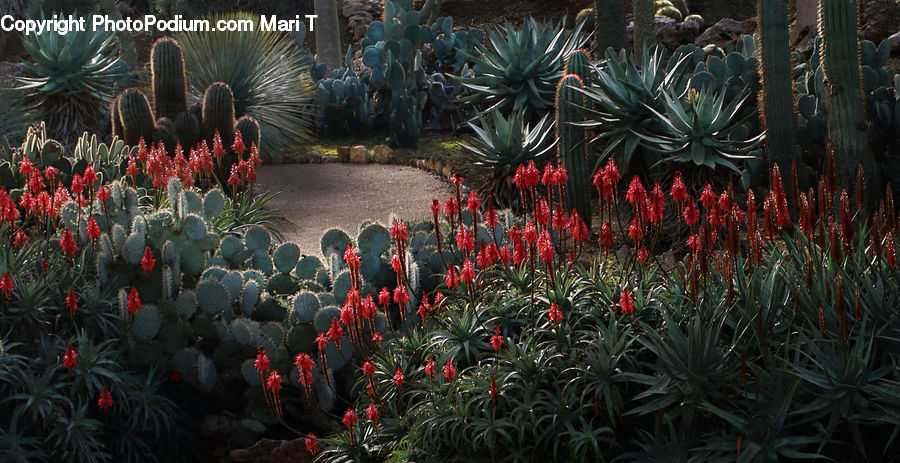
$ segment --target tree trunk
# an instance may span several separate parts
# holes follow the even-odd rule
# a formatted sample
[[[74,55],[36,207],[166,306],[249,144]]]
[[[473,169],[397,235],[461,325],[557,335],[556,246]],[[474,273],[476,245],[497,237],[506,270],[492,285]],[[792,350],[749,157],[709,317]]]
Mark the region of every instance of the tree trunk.
[[[316,60],[317,64],[325,64],[327,74],[341,66],[341,57],[340,28],[337,7],[337,0],[315,0],[314,6],[316,15],[318,16],[314,24],[314,29],[316,40]]]

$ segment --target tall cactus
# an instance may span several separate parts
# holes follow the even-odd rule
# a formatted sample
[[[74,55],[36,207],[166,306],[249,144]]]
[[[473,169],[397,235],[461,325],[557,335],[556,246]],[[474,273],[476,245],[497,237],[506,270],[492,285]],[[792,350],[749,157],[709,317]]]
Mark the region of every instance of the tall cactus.
[[[204,92],[202,103],[202,125],[204,138],[211,147],[217,130],[226,149],[230,148],[233,140],[234,126],[234,100],[231,88],[224,82],[213,82]]]
[[[188,148],[196,146],[201,141],[202,137],[200,123],[199,119],[191,112],[185,111],[177,115],[174,121],[175,125],[175,131],[182,146]]]
[[[622,0],[594,0],[595,27],[594,56],[605,56],[605,52],[607,48],[611,47],[618,51],[625,48],[626,44],[624,4]]]
[[[642,62],[642,54],[644,50],[651,47],[655,42],[655,13],[656,9],[654,0],[633,0],[633,15],[634,19],[633,46],[634,55],[636,64]]]
[[[565,67],[565,74],[575,74],[581,79],[584,84],[589,85],[593,80],[592,70],[590,60],[590,56],[586,50],[579,49],[574,51],[567,57]]]
[[[155,42],[151,51],[151,75],[153,90],[153,98],[154,110],[157,117],[166,117],[173,120],[182,112],[187,111],[186,86],[183,57],[180,47],[175,40],[169,37],[162,37]]]
[[[121,118],[119,116],[120,96],[116,96],[113,100],[110,107],[110,113],[112,128],[111,133],[113,137],[123,138],[124,129],[121,122]]]
[[[584,88],[582,80],[576,75],[570,74],[563,77],[558,84],[556,95],[557,131],[559,137],[558,148],[558,158],[568,172],[566,187],[566,203],[569,209],[575,209],[590,229],[591,221],[591,204],[590,181],[587,160],[585,137],[585,128],[573,124],[584,121],[580,107],[584,106],[584,95],[579,90]]]
[[[861,163],[869,185],[869,191],[880,191],[880,181],[876,169],[874,158],[867,148],[867,127],[863,110],[864,100],[861,88],[859,44],[857,36],[858,16],[858,0],[819,0],[819,34],[824,42],[820,52],[826,84],[825,100],[828,111],[829,139],[834,149],[837,178],[839,185],[854,193],[853,180],[857,166]],[[872,198],[877,195],[868,195]]]
[[[794,109],[794,100],[792,80],[792,71],[788,32],[788,15],[787,0],[759,0],[758,7],[760,26],[760,37],[757,53],[759,60],[758,70],[762,86],[759,111],[761,121],[766,131],[766,147],[769,161],[779,165],[781,172],[790,172],[792,160],[796,159]]]
[[[141,137],[149,144],[152,139],[155,123],[155,121],[150,104],[143,92],[135,88],[131,88],[124,91],[119,97],[119,106],[118,110],[122,131],[122,137],[127,145],[137,145]]]

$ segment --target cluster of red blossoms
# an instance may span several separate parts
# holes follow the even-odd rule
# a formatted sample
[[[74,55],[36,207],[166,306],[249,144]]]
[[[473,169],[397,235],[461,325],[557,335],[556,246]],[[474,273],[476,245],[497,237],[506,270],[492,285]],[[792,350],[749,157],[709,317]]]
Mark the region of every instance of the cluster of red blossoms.
[[[187,158],[179,141],[176,146],[171,157],[162,142],[152,145],[148,148],[144,140],[140,138],[137,156],[129,156],[126,173],[135,183],[141,171],[138,161],[155,188],[165,188],[171,178],[179,178],[183,185],[188,188],[194,185],[196,181],[212,179],[217,168],[222,168],[226,151],[218,131],[215,132],[212,151],[205,140],[190,149]],[[235,131],[232,150],[238,157],[239,161],[231,165],[230,175],[227,182],[234,189],[253,184],[257,177],[257,170],[262,163],[256,144],[252,143],[248,155],[245,160],[244,155],[247,151],[240,131]]]

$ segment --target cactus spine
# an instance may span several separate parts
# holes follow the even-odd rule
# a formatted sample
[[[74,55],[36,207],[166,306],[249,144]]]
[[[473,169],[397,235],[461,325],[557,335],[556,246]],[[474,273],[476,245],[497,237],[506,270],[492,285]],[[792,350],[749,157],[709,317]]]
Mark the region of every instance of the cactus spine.
[[[626,47],[625,18],[623,0],[594,0],[594,6],[595,19],[594,23],[595,29],[594,56],[604,56],[607,48],[611,47],[617,51]]]
[[[583,83],[577,75],[569,74],[561,79],[557,88],[556,100],[558,144],[558,159],[564,166],[568,173],[566,188],[566,204],[569,209],[575,209],[590,229],[591,222],[591,203],[589,171],[588,171],[584,128],[572,124],[583,121],[583,116],[579,108],[584,105],[584,95],[578,90],[583,88]]]
[[[787,0],[759,0],[758,7],[760,26],[760,38],[757,53],[760,59],[758,69],[762,85],[759,111],[761,120],[766,131],[766,145],[769,162],[778,164],[781,172],[790,172],[792,160],[796,159],[796,150],[794,136],[794,99],[792,83],[792,71],[788,33],[788,17]]]
[[[151,74],[152,80],[154,109],[157,117],[166,117],[173,120],[182,112],[187,111],[186,85],[184,71],[184,64],[181,50],[176,41],[168,37],[162,37],[155,42],[151,51]]]
[[[132,88],[124,91],[119,98],[119,116],[122,127],[122,136],[126,144],[131,145],[137,145],[142,137],[148,144],[152,139],[155,123],[155,121],[150,104],[143,92],[137,89]]]
[[[119,116],[120,100],[120,96],[116,96],[113,100],[110,107],[110,113],[112,128],[111,132],[113,137],[123,138],[124,129],[122,125],[121,119]]]
[[[823,41],[821,52],[826,87],[825,98],[828,114],[829,139],[834,149],[838,183],[855,195],[855,190],[852,186],[857,166],[861,164],[871,191],[881,191],[873,157],[867,148],[867,129],[863,109],[864,101],[861,88],[859,46],[857,35],[858,17],[858,0],[819,0],[819,34]]]
[[[655,43],[655,4],[654,0],[633,0],[633,16],[634,18],[633,47],[635,62],[640,63],[642,59],[642,55],[643,51]]]
[[[229,86],[222,82],[214,82],[204,92],[202,104],[202,119],[203,135],[209,145],[212,146],[215,133],[217,129],[225,148],[230,149],[233,140],[234,126],[234,101],[232,92]]]

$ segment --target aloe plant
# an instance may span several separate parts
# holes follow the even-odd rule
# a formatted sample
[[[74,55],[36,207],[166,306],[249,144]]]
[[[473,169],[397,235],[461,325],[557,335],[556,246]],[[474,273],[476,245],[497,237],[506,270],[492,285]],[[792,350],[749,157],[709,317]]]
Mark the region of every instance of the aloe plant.
[[[639,133],[643,145],[662,154],[664,162],[689,163],[714,169],[720,166],[727,167],[740,175],[741,171],[733,161],[745,159],[753,159],[758,157],[749,153],[765,138],[763,134],[749,138],[749,129],[741,123],[739,115],[747,95],[736,98],[726,105],[725,100],[725,92],[704,88],[699,91],[690,89],[685,100],[674,97],[667,92],[662,93],[664,112],[649,108],[656,117],[657,122],[663,126],[667,133],[658,135]]]
[[[483,106],[486,111],[498,110],[505,112],[526,109],[530,120],[537,120],[538,113],[553,107],[556,84],[563,75],[563,68],[568,55],[582,46],[585,39],[581,33],[582,24],[577,25],[567,37],[564,21],[558,24],[537,22],[534,18],[528,18],[520,29],[516,29],[510,24],[489,31],[487,47],[480,56],[465,55],[473,62],[474,77],[456,77],[465,87],[475,93],[466,100]]]

